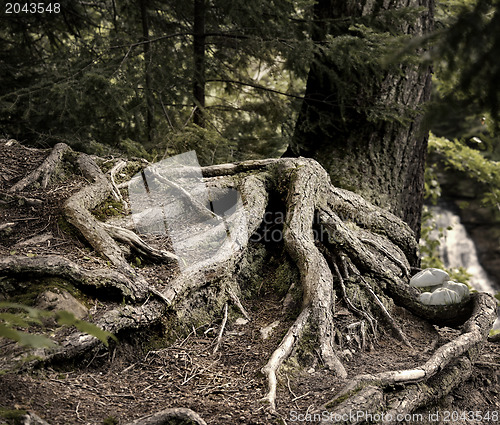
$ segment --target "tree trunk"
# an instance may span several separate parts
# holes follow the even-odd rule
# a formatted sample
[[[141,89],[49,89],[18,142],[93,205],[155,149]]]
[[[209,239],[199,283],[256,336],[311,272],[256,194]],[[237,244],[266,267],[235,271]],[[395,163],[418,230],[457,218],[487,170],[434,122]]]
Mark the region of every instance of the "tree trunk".
[[[205,0],[194,0],[194,20],[193,31],[194,35],[193,46],[194,71],[193,78],[193,89],[194,105],[195,109],[193,119],[195,124],[204,127],[205,125],[204,115],[205,101]]]
[[[148,145],[152,142],[153,125],[154,115],[154,104],[151,83],[151,64],[152,58],[150,50],[149,29],[149,22],[147,12],[147,0],[140,0],[141,17],[142,27],[142,35],[145,66],[144,70],[145,76],[145,95],[147,111],[146,112],[146,134]]]
[[[375,204],[386,208],[409,224],[410,228],[419,236],[421,207],[423,200],[423,180],[427,141],[427,133],[422,127],[422,116],[418,109],[430,96],[430,70],[424,66],[400,66],[400,73],[389,73],[381,69],[372,70],[374,91],[367,93],[350,73],[357,71],[333,64],[320,50],[310,68],[305,97],[296,126],[294,137],[285,156],[303,156],[315,158],[329,172],[333,184],[357,192]],[[367,17],[371,19],[408,7],[412,8],[425,7],[425,12],[421,13],[416,21],[400,28],[403,33],[415,37],[424,35],[431,28],[433,20],[433,0],[397,1],[386,7],[385,3],[360,0],[341,1],[335,0],[320,0],[315,7],[316,24],[312,35],[317,44],[325,43],[327,36],[337,37],[350,33],[353,19]],[[397,111],[403,119],[407,110],[417,110],[417,114],[410,120],[386,120],[375,117],[369,111],[392,104],[404,105],[404,110]],[[358,84],[357,99],[346,99],[351,105],[339,101],[338,83],[335,79],[352,84]],[[385,73],[379,82],[376,73]]]

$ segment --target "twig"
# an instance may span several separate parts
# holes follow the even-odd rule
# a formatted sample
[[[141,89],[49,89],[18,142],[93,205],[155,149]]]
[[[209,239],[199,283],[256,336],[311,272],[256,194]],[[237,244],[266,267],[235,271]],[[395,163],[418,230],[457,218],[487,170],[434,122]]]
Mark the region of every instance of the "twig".
[[[250,316],[241,303],[238,297],[234,292],[231,287],[228,286],[227,289],[228,294],[231,299],[233,303],[240,311],[249,322],[251,320]]]
[[[80,400],[77,404],[75,411],[78,421],[79,420],[83,422],[84,422],[83,418],[82,420],[79,413],[79,407],[81,403]]]
[[[309,392],[306,393],[300,396],[298,396],[293,399],[292,398],[292,402],[293,402],[300,399],[305,397],[309,395],[311,393]]]
[[[295,401],[293,400],[297,399],[297,395],[293,392],[290,386],[290,380],[288,374],[286,374],[287,382],[287,386],[289,391],[292,395],[295,398],[291,401]]]
[[[116,174],[124,168],[126,167],[127,163],[126,161],[120,160],[119,161],[109,172],[110,176],[111,184],[113,188],[113,194],[116,200],[122,202],[124,206],[125,209],[128,209],[128,206],[126,202],[123,198],[114,178]]]
[[[370,324],[375,339],[377,339],[377,333],[375,324],[376,320],[368,313],[364,311],[359,309],[353,305],[351,301],[347,295],[347,293],[343,278],[337,265],[332,258],[332,263],[339,282],[344,300],[350,309],[354,312],[364,317]]]
[[[224,308],[224,317],[221,326],[217,339],[216,346],[214,347],[213,354],[216,354],[219,348],[221,343],[224,330],[227,322],[228,312],[228,305],[226,301]]]

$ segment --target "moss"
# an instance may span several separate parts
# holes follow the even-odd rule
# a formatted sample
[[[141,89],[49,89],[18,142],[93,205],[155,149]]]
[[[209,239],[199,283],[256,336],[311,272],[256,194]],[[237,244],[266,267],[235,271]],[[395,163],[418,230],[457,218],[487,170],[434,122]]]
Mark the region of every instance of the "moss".
[[[112,416],[107,416],[103,421],[103,425],[115,425],[119,423],[117,419],[116,418]]]
[[[15,291],[9,294],[8,295],[9,301],[31,306],[35,304],[36,300],[41,293],[52,289],[64,290],[83,303],[86,307],[90,307],[87,297],[77,288],[67,281],[57,277],[48,277],[34,280],[24,281],[17,281]],[[22,291],[18,291],[20,287]]]
[[[325,408],[329,409],[333,409],[340,405],[340,404],[356,394],[362,390],[367,384],[361,384],[357,386],[357,387],[350,391],[332,400],[326,404],[325,403]]]
[[[66,235],[72,238],[77,239],[80,235],[79,231],[62,216],[58,217],[57,222],[58,229]]]
[[[110,217],[116,216],[125,215],[124,207],[122,202],[117,201],[110,197],[103,203],[98,207],[92,210],[92,214],[98,219],[103,221]]]
[[[270,254],[264,245],[260,243],[249,249],[247,257],[239,274],[240,284],[243,294],[247,298],[257,298],[263,295],[271,293],[280,298],[284,297],[288,292],[291,285],[300,281],[298,269],[285,252],[283,248],[276,250],[274,254]],[[293,294],[295,298],[300,298],[300,285],[296,285],[296,289]]]
[[[27,413],[27,411],[20,409],[10,409],[2,407],[0,407],[0,418],[2,418],[6,420],[8,425],[9,424],[16,425],[21,425],[25,423],[24,419],[23,418]]]

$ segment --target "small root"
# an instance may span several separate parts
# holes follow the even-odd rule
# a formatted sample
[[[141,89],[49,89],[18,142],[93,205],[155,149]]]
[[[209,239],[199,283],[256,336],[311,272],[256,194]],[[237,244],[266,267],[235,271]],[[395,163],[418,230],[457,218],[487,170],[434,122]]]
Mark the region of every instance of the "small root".
[[[396,264],[400,267],[404,277],[410,277],[410,270],[407,265],[386,249],[386,248],[372,240],[365,238],[360,238],[361,242],[368,244],[373,247],[387,257]]]
[[[41,178],[41,186],[44,190],[46,188],[59,163],[60,163],[65,152],[71,151],[71,148],[67,145],[63,143],[57,143],[48,156],[37,169],[36,169],[18,182],[9,189],[10,192],[17,192],[21,191]]]
[[[216,342],[213,352],[214,356],[216,354],[219,348],[222,341],[223,334],[226,326],[228,315],[228,305],[229,304],[225,303],[224,308],[224,314],[223,319],[219,333]]]
[[[297,342],[300,338],[311,313],[311,309],[307,307],[302,310],[302,311],[294,323],[290,328],[278,347],[273,353],[265,366],[260,371],[267,377],[268,387],[268,392],[262,401],[269,403],[271,413],[272,412],[276,412],[276,401],[277,379],[276,374],[283,361],[287,359]]]
[[[353,305],[347,294],[343,278],[337,265],[334,261],[332,264],[334,268],[336,274],[341,288],[343,298],[347,305],[349,309],[360,316],[364,317],[369,323],[373,333],[375,340],[377,339],[377,332],[376,328],[377,322],[369,313],[359,309]]]
[[[115,178],[116,174],[120,172],[121,170],[127,166],[127,162],[123,160],[119,160],[113,167],[109,172],[110,179],[113,190],[112,192],[115,199],[115,200],[120,202],[124,205],[124,209],[128,211],[128,205],[121,194],[121,193],[116,183]]]
[[[154,261],[180,261],[178,256],[170,252],[154,248],[141,239],[137,234],[130,230],[117,226],[106,223],[101,224],[110,235],[114,239],[122,243],[124,243],[130,246],[142,255]]]
[[[398,324],[387,310],[383,303],[375,293],[367,281],[358,273],[358,277],[361,281],[364,287],[378,308],[387,323],[388,323],[396,337],[408,347],[412,348],[412,345],[407,337]]]
[[[230,286],[227,287],[227,292],[232,302],[240,311],[246,319],[250,321],[251,319],[250,315],[249,314],[241,303],[240,299],[238,297]]]

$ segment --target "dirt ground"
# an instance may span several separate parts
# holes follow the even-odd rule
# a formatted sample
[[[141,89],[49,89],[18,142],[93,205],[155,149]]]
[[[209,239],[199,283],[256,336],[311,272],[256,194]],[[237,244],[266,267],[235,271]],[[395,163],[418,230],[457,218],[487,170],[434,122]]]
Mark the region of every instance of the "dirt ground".
[[[281,314],[281,300],[267,288],[264,280],[257,298],[242,301],[252,320],[246,323],[235,310],[231,313],[218,352],[213,352],[222,317],[166,344],[157,333],[145,331],[107,350],[102,350],[71,365],[59,365],[28,372],[0,370],[0,424],[6,411],[21,409],[33,411],[53,425],[74,424],[123,424],[145,415],[170,407],[185,407],[193,409],[209,424],[238,424],[247,425],[308,422],[304,414],[313,411],[332,398],[344,383],[325,369],[315,356],[299,359],[304,367],[297,367],[297,357],[293,357],[280,369],[277,402],[278,415],[271,415],[261,400],[266,392],[266,382],[260,371],[292,322]],[[15,232],[0,237],[0,255],[21,254],[29,255],[50,254],[62,255],[88,268],[104,266],[105,262],[94,254],[85,243],[67,232],[60,219],[60,204],[83,183],[80,177],[52,185],[49,190],[31,189],[22,196],[43,200],[43,207],[23,204],[4,196],[0,197],[0,223],[16,222]],[[404,423],[500,423],[500,345],[487,342],[475,366],[472,376],[445,398],[439,406],[431,406]],[[458,332],[447,328],[438,329],[402,312],[402,326],[414,348],[405,347],[383,331],[367,350],[360,350],[356,340],[343,346],[342,359],[350,378],[358,374],[416,367],[426,361],[435,348],[450,340]],[[20,147],[7,150],[0,146],[0,195],[4,195],[10,186],[36,167],[44,159],[45,153]],[[151,267],[146,271],[151,284],[164,285],[177,272],[172,267]],[[340,301],[337,306],[338,323],[351,319],[351,314]],[[18,349],[13,343],[0,338],[0,356]],[[106,306],[87,294],[85,301],[94,312]],[[262,339],[261,329],[280,320],[268,339]],[[41,242],[31,239],[46,234]],[[16,423],[12,418],[5,423]],[[0,369],[7,364],[0,362]]]

